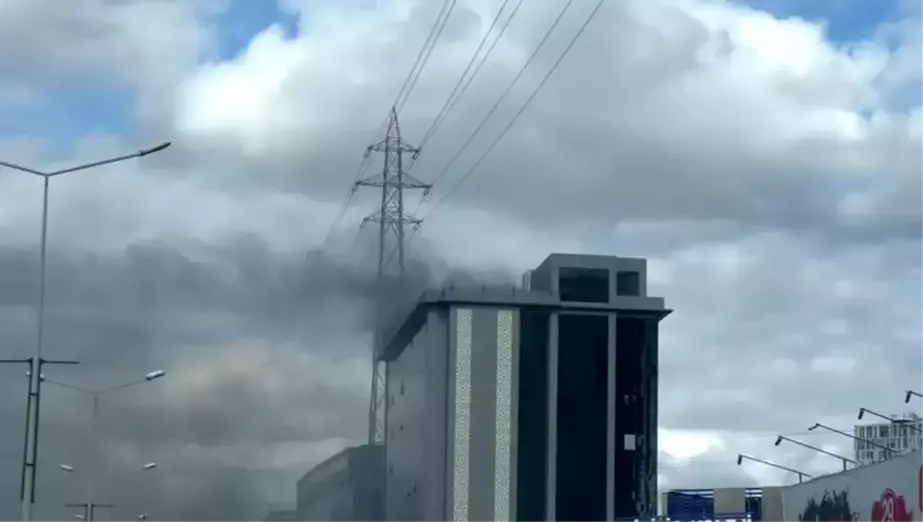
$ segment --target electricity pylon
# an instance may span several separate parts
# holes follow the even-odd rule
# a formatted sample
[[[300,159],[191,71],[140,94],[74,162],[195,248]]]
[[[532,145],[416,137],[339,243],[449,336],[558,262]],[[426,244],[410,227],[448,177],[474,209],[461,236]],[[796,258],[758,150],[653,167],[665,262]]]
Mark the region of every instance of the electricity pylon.
[[[386,441],[387,419],[387,366],[381,357],[384,342],[382,328],[388,318],[383,315],[384,301],[387,297],[385,282],[389,278],[403,279],[405,275],[405,251],[404,247],[405,225],[419,227],[422,220],[404,213],[404,189],[422,189],[425,197],[432,186],[404,173],[403,160],[405,154],[411,154],[415,160],[421,149],[406,144],[402,139],[396,108],[392,107],[386,134],[382,140],[369,146],[364,154],[367,158],[373,151],[385,153],[382,172],[355,182],[355,188],[362,186],[379,188],[381,192],[380,208],[374,213],[363,219],[363,224],[371,222],[379,224],[379,236],[375,311],[376,325],[372,349],[372,360],[373,366],[369,412],[369,444],[382,444]]]

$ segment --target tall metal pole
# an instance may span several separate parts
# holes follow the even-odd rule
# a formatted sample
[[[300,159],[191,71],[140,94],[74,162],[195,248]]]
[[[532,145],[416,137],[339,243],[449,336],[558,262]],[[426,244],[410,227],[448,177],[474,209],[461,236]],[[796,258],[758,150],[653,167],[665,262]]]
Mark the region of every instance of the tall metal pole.
[[[375,307],[376,325],[373,340],[372,357],[373,367],[370,398],[369,419],[369,444],[383,444],[386,438],[387,422],[387,366],[381,357],[384,342],[382,328],[386,319],[383,313],[385,297],[388,293],[384,283],[390,273],[389,262],[393,254],[397,253],[398,265],[395,274],[402,279],[405,274],[404,227],[408,224],[418,227],[422,221],[404,213],[403,196],[404,189],[422,189],[425,196],[432,186],[403,172],[403,155],[410,153],[415,159],[421,150],[405,143],[402,138],[396,108],[392,107],[385,138],[379,142],[369,146],[366,151],[366,157],[373,151],[384,152],[384,162],[381,174],[357,181],[354,187],[369,186],[381,189],[380,209],[364,219],[363,223],[374,222],[379,224],[379,243]],[[393,250],[388,254],[389,237],[393,237]]]
[[[46,286],[46,268],[49,180],[49,176],[43,176],[43,194],[40,247],[39,290],[36,326],[36,340],[34,356],[36,361],[40,361],[43,354],[44,315]],[[30,374],[30,403],[27,410],[26,449],[27,455],[34,455],[37,449],[38,409],[32,405],[38,400],[40,383],[40,370],[32,370]],[[32,521],[32,510],[34,499],[34,480],[36,461],[27,461],[25,468],[24,484],[21,508],[21,516],[24,521]]]
[[[97,462],[97,446],[96,448],[99,393],[92,393],[92,405],[90,434],[91,440],[89,441],[88,450],[89,465],[87,467],[87,503],[92,507],[93,504],[95,469]],[[94,512],[91,508],[89,515],[88,522],[94,521]]]
[[[74,166],[49,172],[45,172],[5,161],[0,161],[0,166],[43,177],[43,195],[40,260],[39,300],[37,314],[37,337],[34,360],[38,368],[30,372],[29,403],[27,410],[26,437],[21,505],[21,516],[23,521],[32,521],[32,512],[35,496],[35,482],[38,440],[38,430],[39,420],[38,403],[41,391],[41,374],[44,322],[47,234],[49,178],[73,172],[79,171],[141,157],[162,151],[170,146],[171,142],[165,142],[153,147],[124,155]]]

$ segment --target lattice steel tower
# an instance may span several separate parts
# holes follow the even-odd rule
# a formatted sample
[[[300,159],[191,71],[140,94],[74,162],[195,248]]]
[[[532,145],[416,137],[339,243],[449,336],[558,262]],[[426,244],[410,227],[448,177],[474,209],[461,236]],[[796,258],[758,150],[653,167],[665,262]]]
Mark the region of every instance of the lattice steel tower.
[[[380,360],[383,322],[386,318],[382,312],[387,294],[384,283],[395,276],[398,281],[405,276],[404,225],[418,227],[422,220],[404,213],[404,189],[423,189],[426,196],[432,185],[418,180],[403,171],[403,159],[405,154],[412,154],[415,160],[421,149],[406,144],[402,138],[396,108],[392,107],[386,134],[382,140],[368,147],[365,153],[366,158],[374,151],[384,153],[383,168],[380,175],[376,175],[356,181],[355,187],[367,186],[381,188],[380,210],[363,219],[363,223],[373,222],[379,224],[379,240],[377,273],[376,326],[372,350],[373,367],[369,413],[369,444],[381,444],[385,443],[387,422],[387,393],[386,364]],[[396,262],[392,261],[396,253]]]

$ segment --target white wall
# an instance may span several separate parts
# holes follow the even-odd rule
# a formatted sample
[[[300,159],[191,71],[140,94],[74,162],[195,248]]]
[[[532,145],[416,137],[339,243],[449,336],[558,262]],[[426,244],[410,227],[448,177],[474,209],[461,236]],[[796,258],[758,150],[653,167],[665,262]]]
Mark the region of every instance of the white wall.
[[[923,452],[917,451],[896,457],[891,460],[821,477],[802,483],[783,488],[782,497],[785,520],[922,520],[923,502],[921,481]],[[893,509],[893,518],[881,517]],[[842,515],[847,509],[852,514],[850,519]],[[828,515],[818,513],[818,510],[837,513]],[[903,518],[905,513],[910,514],[909,518]],[[813,512],[805,513],[810,508]]]

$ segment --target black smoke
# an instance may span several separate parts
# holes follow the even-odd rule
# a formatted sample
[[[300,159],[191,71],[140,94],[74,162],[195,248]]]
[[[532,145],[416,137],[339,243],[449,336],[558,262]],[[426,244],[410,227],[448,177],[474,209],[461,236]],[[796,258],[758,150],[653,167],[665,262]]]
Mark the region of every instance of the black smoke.
[[[102,388],[155,368],[168,368],[195,349],[218,362],[230,356],[221,347],[254,337],[271,345],[294,346],[295,352],[282,352],[269,364],[286,366],[292,353],[301,352],[365,358],[375,322],[375,302],[381,291],[371,256],[275,251],[257,236],[233,235],[216,242],[174,239],[138,241],[108,253],[63,254],[49,250],[45,357],[80,360],[79,368],[46,368],[45,375],[89,388]],[[112,518],[128,519],[144,509],[155,519],[214,520],[255,519],[266,513],[266,490],[294,489],[294,479],[307,470],[230,453],[241,444],[269,448],[295,442],[360,441],[364,436],[366,399],[325,389],[306,378],[288,385],[291,390],[272,395],[244,380],[226,380],[211,388],[191,391],[178,402],[166,400],[159,387],[144,387],[108,401],[96,440],[88,440],[88,404],[85,398],[46,386],[44,390],[37,515],[46,519],[69,518],[72,513],[63,503],[84,501],[86,476],[62,474],[56,469],[59,463],[86,464],[89,454],[97,454],[96,501],[116,503]],[[0,248],[0,358],[29,357],[34,343],[37,253],[31,249]],[[17,518],[25,385],[24,368],[1,367],[0,376],[0,492],[0,520]],[[409,255],[404,278],[388,272],[384,294],[392,301],[404,303],[444,278],[424,253]],[[135,472],[145,461],[157,458],[162,465],[150,474]]]

